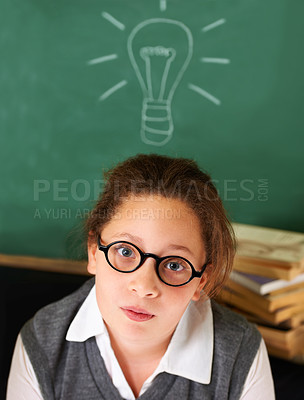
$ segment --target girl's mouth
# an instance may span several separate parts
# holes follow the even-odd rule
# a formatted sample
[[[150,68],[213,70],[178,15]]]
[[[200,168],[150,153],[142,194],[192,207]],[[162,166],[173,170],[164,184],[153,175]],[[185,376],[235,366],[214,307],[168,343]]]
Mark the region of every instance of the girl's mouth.
[[[121,307],[122,310],[127,317],[133,321],[140,322],[148,321],[149,320],[153,318],[154,316],[155,315],[151,314],[144,310],[135,308],[133,307]]]

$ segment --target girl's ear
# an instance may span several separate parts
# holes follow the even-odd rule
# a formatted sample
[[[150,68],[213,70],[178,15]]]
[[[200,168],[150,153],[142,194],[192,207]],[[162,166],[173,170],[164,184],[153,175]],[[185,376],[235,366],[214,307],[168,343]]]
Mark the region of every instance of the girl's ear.
[[[208,279],[208,272],[210,266],[211,266],[209,263],[205,271],[200,279],[200,282],[192,297],[193,302],[194,301],[199,301],[202,296],[202,291],[205,286]]]
[[[87,269],[89,273],[95,275],[96,273],[96,267],[97,263],[96,260],[97,244],[89,244],[88,242],[88,260]]]

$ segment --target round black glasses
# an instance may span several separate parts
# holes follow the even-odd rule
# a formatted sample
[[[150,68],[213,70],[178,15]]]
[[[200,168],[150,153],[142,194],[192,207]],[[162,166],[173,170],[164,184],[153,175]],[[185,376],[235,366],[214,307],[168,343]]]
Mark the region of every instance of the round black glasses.
[[[144,253],[135,245],[126,241],[116,241],[106,245],[102,245],[99,236],[98,239],[98,246],[99,250],[105,253],[106,260],[110,266],[118,272],[127,273],[133,272],[140,268],[147,258],[153,258],[156,262],[156,272],[160,280],[167,285],[176,287],[184,285],[188,283],[194,278],[200,278],[206,269],[207,263],[203,265],[201,271],[196,271],[193,266],[186,258],[172,255],[172,256],[159,257],[152,253]]]

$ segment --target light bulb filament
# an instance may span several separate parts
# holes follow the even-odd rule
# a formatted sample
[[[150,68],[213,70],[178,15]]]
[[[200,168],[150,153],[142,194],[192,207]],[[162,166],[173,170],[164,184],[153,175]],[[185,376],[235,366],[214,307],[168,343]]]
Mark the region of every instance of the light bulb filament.
[[[147,46],[140,49],[140,55],[145,62],[146,78],[147,85],[146,92],[146,98],[151,99],[163,100],[168,76],[170,69],[171,64],[174,59],[176,55],[176,51],[172,48],[166,48],[162,46]],[[159,90],[157,87],[160,83]]]

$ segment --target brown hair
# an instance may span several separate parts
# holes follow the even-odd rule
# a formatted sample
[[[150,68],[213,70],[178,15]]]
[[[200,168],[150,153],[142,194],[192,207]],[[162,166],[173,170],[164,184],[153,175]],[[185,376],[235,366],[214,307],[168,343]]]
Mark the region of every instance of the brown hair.
[[[207,256],[207,261],[210,265],[207,269],[208,279],[204,291],[210,297],[217,293],[228,277],[231,270],[235,251],[235,241],[232,228],[228,220],[219,195],[208,174],[200,170],[196,163],[189,159],[171,157],[153,154],[148,155],[140,154],[121,163],[105,174],[106,184],[95,207],[86,221],[86,230],[89,243],[95,242],[103,227],[115,214],[122,203],[132,195],[139,196],[150,194],[181,200],[193,210],[199,219],[201,226],[203,239]]]

